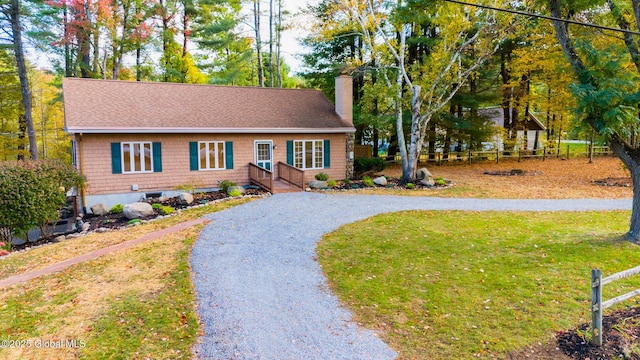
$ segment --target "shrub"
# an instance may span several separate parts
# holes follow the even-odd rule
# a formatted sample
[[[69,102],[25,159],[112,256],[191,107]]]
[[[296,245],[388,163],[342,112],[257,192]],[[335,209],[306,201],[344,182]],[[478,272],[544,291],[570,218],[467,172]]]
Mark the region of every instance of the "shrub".
[[[173,207],[169,206],[161,206],[160,210],[160,214],[163,215],[167,215],[171,214],[175,212],[175,210]]]
[[[127,224],[132,225],[141,223],[141,220],[138,218],[134,218],[136,219],[132,219],[127,222],[129,223]]]
[[[413,189],[415,188],[415,184],[413,183],[406,183],[405,187],[407,188],[405,189]]]
[[[322,172],[315,175],[315,179],[319,181],[327,181],[329,179],[329,175],[326,173]]]
[[[372,179],[368,176],[365,176],[361,179],[363,180],[363,184],[367,187],[374,187],[375,185]]]
[[[114,205],[109,211],[111,214],[119,214],[123,212],[123,208],[124,208],[123,204],[118,204]]]
[[[436,185],[440,186],[444,186],[446,185],[446,181],[441,177],[439,177],[434,179]]]
[[[154,203],[153,205],[152,203],[152,208],[155,210],[160,210],[163,206],[162,204],[158,203]]]
[[[238,189],[233,189],[228,193],[230,197],[238,197],[242,195],[242,191]]]
[[[228,180],[222,180],[224,181],[220,181],[218,185],[220,189],[223,193],[228,193],[229,188],[236,186],[237,184]]]
[[[342,181],[346,184],[350,184],[351,180],[348,178],[346,178]]]
[[[11,249],[11,243],[10,241],[8,242],[0,242],[0,256],[2,256],[4,251],[5,252],[7,253],[3,255],[5,255],[8,254]]]
[[[84,182],[84,178],[73,168],[60,162],[44,160],[45,161],[23,161],[0,164],[0,205],[0,227],[9,228],[9,232],[28,241],[28,231],[38,226],[46,234],[48,224],[58,219],[59,215],[58,211],[63,207],[66,200],[66,190],[75,186],[80,188]]]
[[[336,180],[330,180],[327,182],[327,186],[330,188],[336,187],[337,185],[337,184]]]
[[[386,165],[383,158],[375,157],[373,158],[358,158],[354,160],[354,168],[355,172],[360,173],[371,171],[383,171]]]

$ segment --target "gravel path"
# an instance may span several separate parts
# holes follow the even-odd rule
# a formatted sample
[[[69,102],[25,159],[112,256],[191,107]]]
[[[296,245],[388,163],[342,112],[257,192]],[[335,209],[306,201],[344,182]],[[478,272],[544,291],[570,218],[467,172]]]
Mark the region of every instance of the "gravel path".
[[[202,359],[393,359],[397,354],[380,340],[373,331],[361,328],[351,320],[350,312],[342,307],[337,297],[328,290],[326,280],[316,259],[316,244],[322,235],[342,225],[385,212],[422,209],[437,210],[465,210],[570,211],[631,209],[631,199],[615,200],[590,199],[582,200],[506,200],[484,199],[447,199],[443,198],[321,194],[317,193],[278,194],[260,201],[255,201],[207,216],[212,222],[203,231],[193,249],[191,264],[197,297],[199,315],[205,330],[196,348],[197,356]]]

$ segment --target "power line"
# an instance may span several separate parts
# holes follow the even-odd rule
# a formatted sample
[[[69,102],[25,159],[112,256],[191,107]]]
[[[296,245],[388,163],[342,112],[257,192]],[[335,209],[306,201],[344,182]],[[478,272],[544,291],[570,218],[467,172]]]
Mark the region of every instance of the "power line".
[[[517,10],[503,9],[486,5],[474,4],[461,1],[457,0],[443,0],[447,2],[476,7],[486,9],[510,13],[526,16],[556,21],[561,21],[567,23],[596,28],[603,30],[607,30],[631,34],[636,35],[640,35],[640,32],[624,29],[609,27],[590,23],[586,23],[568,19],[564,19],[550,16],[542,15],[520,11]]]

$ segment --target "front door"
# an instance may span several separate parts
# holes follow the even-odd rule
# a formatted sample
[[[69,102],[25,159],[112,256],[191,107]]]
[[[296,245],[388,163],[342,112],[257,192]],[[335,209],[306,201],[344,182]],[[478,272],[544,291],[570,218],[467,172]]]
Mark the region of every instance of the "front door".
[[[261,141],[255,141],[255,160],[257,165],[268,170],[272,170],[272,140],[263,140]]]

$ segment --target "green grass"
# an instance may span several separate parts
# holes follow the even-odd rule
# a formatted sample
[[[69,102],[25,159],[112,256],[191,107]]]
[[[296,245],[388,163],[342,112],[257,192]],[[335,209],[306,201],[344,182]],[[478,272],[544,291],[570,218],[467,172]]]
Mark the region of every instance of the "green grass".
[[[0,358],[7,359],[37,358],[144,359],[171,359],[192,358],[191,349],[200,331],[195,310],[195,295],[190,275],[189,262],[190,251],[203,225],[198,225],[86,262],[75,265],[57,273],[43,276],[19,285],[0,289],[0,328],[6,339],[31,341],[32,345],[37,339],[52,340],[76,340],[82,345],[78,348],[37,349],[33,346],[27,349],[0,348]],[[244,203],[252,200],[244,198],[183,211],[176,216],[134,228],[137,237],[152,231]],[[59,248],[62,244],[68,249],[72,243],[85,244],[88,240],[80,238],[12,255],[11,261],[30,260],[35,253],[42,258],[54,257],[60,261]],[[131,235],[126,230],[109,233],[95,234],[97,238],[120,236],[131,239]]]
[[[190,251],[196,237],[182,239],[183,247],[176,256],[177,268],[164,279],[165,284],[160,292],[146,295],[142,297],[136,292],[127,293],[112,302],[108,311],[101,316],[93,325],[92,336],[86,339],[87,347],[82,349],[79,354],[81,358],[109,358],[130,357],[133,353],[146,354],[152,358],[187,358],[191,347],[197,336],[199,325],[194,311],[195,297],[192,287],[188,264]]]
[[[355,224],[347,225],[324,237],[318,247],[319,259],[332,287],[342,301],[350,307],[358,320],[368,327],[383,330],[383,339],[399,352],[402,358],[447,359],[466,359],[504,355],[528,345],[547,340],[557,331],[569,329],[589,319],[590,290],[588,285],[591,267],[599,267],[605,276],[638,265],[639,247],[618,239],[628,226],[629,212],[544,213],[482,212],[414,212],[379,215]],[[640,287],[640,279],[632,279],[605,287],[604,298],[610,298]]]

